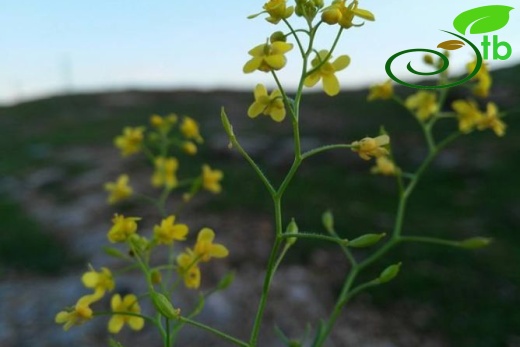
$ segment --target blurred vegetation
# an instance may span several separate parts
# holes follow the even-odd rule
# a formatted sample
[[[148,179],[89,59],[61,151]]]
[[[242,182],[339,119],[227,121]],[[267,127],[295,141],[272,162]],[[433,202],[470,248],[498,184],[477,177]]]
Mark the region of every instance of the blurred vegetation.
[[[474,133],[454,143],[435,163],[419,185],[410,202],[404,229],[406,234],[423,235],[460,239],[478,235],[493,237],[495,241],[491,247],[477,251],[463,251],[439,247],[405,244],[387,257],[387,263],[373,266],[374,274],[393,261],[403,261],[402,272],[397,280],[371,291],[371,300],[382,307],[391,307],[402,298],[409,298],[418,304],[433,307],[437,313],[424,332],[442,330],[455,346],[480,347],[507,346],[509,337],[520,334],[520,190],[516,174],[520,169],[520,115],[517,111],[505,119],[508,126],[506,138],[499,139],[490,131]],[[43,148],[50,151],[68,146],[108,144],[124,125],[144,124],[151,113],[166,114],[172,112],[191,115],[199,120],[207,137],[218,136],[226,142],[219,121],[219,108],[226,106],[237,133],[246,148],[254,149],[255,143],[246,141],[249,137],[268,144],[257,156],[276,183],[288,166],[276,160],[283,152],[290,129],[289,124],[278,125],[265,118],[249,122],[244,112],[252,99],[252,93],[202,92],[170,92],[73,95],[40,100],[0,109],[0,147],[3,153],[0,168],[2,175],[22,178],[36,168],[53,164],[47,157],[39,155]],[[284,202],[287,220],[294,216],[302,230],[321,231],[320,215],[329,208],[335,213],[337,229],[348,239],[369,232],[387,231],[393,224],[393,213],[396,208],[395,185],[393,179],[366,174],[372,164],[362,161],[353,153],[336,152],[307,161],[288,192]],[[366,91],[353,91],[331,98],[318,94],[308,94],[302,127],[303,145],[307,140],[321,143],[348,142],[377,134],[380,125],[384,125],[392,137],[393,147],[399,163],[408,168],[417,166],[425,148],[418,126],[407,112],[391,102],[366,103]],[[66,251],[53,249],[55,243],[28,217],[14,199],[2,195],[0,215],[2,233],[0,237],[1,262],[9,266],[43,263],[46,269],[55,266],[56,255]],[[213,162],[220,156],[219,167],[226,171],[226,191],[222,197],[206,206],[207,210],[224,212],[249,210],[267,214],[271,212],[268,196],[245,161],[210,148],[201,153]],[[520,66],[493,72],[495,84],[491,98],[503,109],[518,109],[520,105]],[[288,261],[307,262],[315,243],[300,241]],[[456,127],[446,120],[438,129],[440,135]],[[468,96],[468,91],[462,88],[453,91],[451,98]],[[36,240],[34,248],[27,247],[27,239]],[[33,235],[20,236],[28,229]],[[402,88],[401,95],[413,92]]]

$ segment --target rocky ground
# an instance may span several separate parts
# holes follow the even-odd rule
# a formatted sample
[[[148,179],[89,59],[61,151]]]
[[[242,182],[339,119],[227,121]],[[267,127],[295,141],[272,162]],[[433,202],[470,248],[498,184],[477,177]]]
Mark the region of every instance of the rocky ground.
[[[102,187],[107,178],[114,177],[126,167],[112,147],[77,147],[50,154],[61,164],[41,168],[21,180],[7,178],[2,181],[2,189],[18,200],[30,214],[68,247],[72,254],[84,260],[85,267],[73,266],[61,277],[38,277],[8,271],[0,286],[0,347],[50,346],[107,346],[106,318],[100,318],[64,333],[53,321],[54,315],[65,306],[72,304],[85,291],[79,280],[88,262],[96,267],[105,266],[117,267],[117,262],[103,253],[99,248],[107,244],[106,233],[110,225],[110,217],[114,210],[106,204],[106,195]],[[211,297],[199,320],[246,338],[257,302],[262,280],[262,270],[270,247],[272,224],[269,216],[242,212],[222,214],[199,213],[196,206],[204,203],[204,197],[183,213],[183,221],[195,229],[208,225],[216,230],[218,239],[231,250],[231,256],[203,269],[203,280],[206,284],[215,282],[229,270],[237,272],[235,280],[230,288]],[[341,273],[346,269],[339,253],[329,250],[315,250],[311,256],[310,265],[282,265],[273,284],[261,342],[262,346],[281,346],[272,329],[275,324],[292,337],[302,337],[308,322],[315,322],[326,315],[334,300],[334,289],[340,285]],[[372,306],[368,294],[357,299],[341,317],[328,346],[387,347],[444,346],[442,336],[426,335],[421,330],[433,313],[431,308],[400,302],[393,307],[379,310]],[[180,337],[179,346],[224,346],[229,345],[193,328],[187,328]],[[125,332],[120,339],[127,346],[146,345],[160,345],[155,331],[149,327],[139,333]],[[138,291],[143,289],[143,283],[138,275],[125,276],[118,284],[117,290]],[[196,299],[193,293],[182,292],[174,299],[180,308],[186,307]],[[82,173],[69,177],[64,167],[88,162],[88,167]],[[140,168],[131,173],[135,180],[147,181],[147,168]],[[132,208],[142,216],[153,215],[153,211]]]

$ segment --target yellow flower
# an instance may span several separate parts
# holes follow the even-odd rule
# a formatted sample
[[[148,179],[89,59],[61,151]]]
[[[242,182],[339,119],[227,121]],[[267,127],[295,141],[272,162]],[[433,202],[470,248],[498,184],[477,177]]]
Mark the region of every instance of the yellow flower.
[[[253,119],[262,113],[265,115],[270,116],[274,121],[281,122],[285,118],[286,112],[284,103],[281,92],[275,88],[269,96],[264,85],[258,83],[255,88],[254,93],[255,101],[251,105],[248,110],[248,116]]]
[[[143,135],[144,127],[134,127],[136,128],[128,127],[123,128],[123,134],[115,138],[114,143],[116,147],[120,149],[123,156],[126,156],[134,154],[140,151],[143,139]]]
[[[200,134],[199,130],[199,126],[198,124],[193,118],[185,116],[180,126],[180,130],[184,137],[188,139],[192,139],[199,143],[203,143],[203,139]]]
[[[294,10],[294,6],[286,7],[286,0],[270,0],[262,6],[270,16],[266,20],[273,24],[277,24],[281,19],[285,19],[289,17],[293,14]]]
[[[165,117],[161,117],[160,115],[155,114],[150,117],[150,122],[153,127],[159,130],[166,132],[170,130],[172,125],[174,125],[177,121],[177,115],[175,114],[171,114]]]
[[[142,329],[144,325],[144,318],[135,316],[120,314],[113,314],[108,324],[108,329],[110,333],[115,334],[119,333],[125,324],[128,324],[131,329],[137,331]],[[125,295],[123,300],[119,294],[115,294],[111,300],[111,308],[113,312],[125,312],[137,314],[141,314],[141,310],[137,300],[136,296],[132,294]]]
[[[380,84],[377,84],[371,87],[370,86],[370,91],[368,96],[367,99],[368,101],[379,100],[377,99],[386,100],[391,99],[394,93],[393,86],[391,80],[389,80],[384,83]]]
[[[126,241],[129,236],[136,233],[137,229],[137,225],[136,221],[141,220],[137,217],[126,217],[126,218],[122,215],[115,214],[112,220],[113,226],[109,231],[107,236],[108,236],[109,241],[113,243],[118,242],[122,242]]]
[[[199,269],[198,264],[199,257],[191,249],[187,248],[185,252],[181,253],[177,258],[178,268],[180,274],[183,278],[186,288],[196,289],[200,287],[201,277],[200,267]]]
[[[431,115],[437,112],[439,108],[436,98],[436,94],[431,92],[421,91],[409,96],[405,101],[405,105],[409,110],[413,111],[420,120],[424,121],[431,117]]]
[[[459,121],[459,130],[464,133],[467,133],[473,130],[473,129],[477,124],[483,116],[477,105],[475,101],[471,100],[472,101],[461,100],[457,100],[452,103],[452,107],[455,111],[457,113],[457,117]]]
[[[95,269],[91,268],[91,271],[84,273],[82,277],[82,281],[85,287],[94,289],[96,293],[97,292],[101,292],[101,298],[106,291],[111,291],[114,289],[115,285],[114,279],[110,270],[106,267],[102,267],[100,272],[95,271]]]
[[[339,82],[335,74],[338,71],[345,69],[350,63],[350,57],[346,55],[339,56],[332,64],[329,61],[331,57],[326,58],[329,53],[327,50],[321,50],[311,62],[313,69],[320,66],[318,69],[305,78],[304,85],[307,87],[312,87],[322,79],[323,88],[326,94],[330,96],[333,96],[338,94],[340,90]]]
[[[197,152],[197,147],[194,143],[190,141],[187,141],[183,143],[182,148],[183,152],[189,155],[195,155]]]
[[[396,174],[399,170],[395,164],[389,157],[385,156],[381,156],[381,157],[376,158],[376,166],[372,167],[370,171],[374,174],[379,174],[387,176],[391,176],[396,175]]]
[[[389,135],[381,135],[375,138],[366,137],[358,141],[352,142],[352,151],[358,152],[360,157],[365,160],[370,160],[371,157],[376,157],[376,158],[390,154],[387,149],[383,147],[389,144],[390,140]]]
[[[285,66],[286,62],[285,54],[293,48],[293,44],[277,41],[270,44],[268,43],[259,45],[255,47],[248,52],[253,58],[246,62],[243,68],[243,73],[250,73],[256,70],[267,72],[274,70],[280,70]]]
[[[91,319],[93,316],[93,312],[90,306],[93,302],[97,300],[95,296],[91,295],[85,295],[78,300],[74,307],[60,312],[55,316],[55,322],[58,324],[64,324],[63,329],[66,331],[75,325],[80,325]]]
[[[174,240],[185,240],[188,232],[188,226],[184,224],[174,224],[175,220],[175,215],[171,215],[166,218],[162,220],[160,225],[154,225],[154,232],[155,238],[159,244],[172,244]]]
[[[208,228],[203,228],[199,233],[197,237],[197,241],[194,250],[195,254],[199,257],[201,261],[208,262],[212,257],[219,258],[227,257],[229,253],[226,247],[220,244],[213,244],[215,234],[213,230]]]
[[[374,21],[375,19],[374,15],[369,11],[357,8],[358,4],[358,1],[354,1],[347,7],[345,4],[346,0],[334,0],[331,5],[323,9],[322,16],[322,20],[326,23],[331,25],[338,24],[342,27],[347,29],[353,26],[360,26],[353,24],[354,15],[367,20]]]
[[[484,98],[488,97],[490,89],[492,85],[492,78],[489,72],[486,64],[482,64],[480,69],[476,75],[471,79],[478,82],[473,88],[473,92],[475,96],[479,97]],[[475,60],[467,64],[467,70],[469,74],[475,69],[476,65],[476,58]]]
[[[492,129],[497,136],[501,137],[505,135],[506,125],[498,116],[498,110],[497,105],[491,102],[487,104],[487,108],[486,113],[480,118],[476,122],[478,130]]]
[[[209,165],[202,165],[202,184],[203,188],[215,194],[221,193],[222,188],[220,182],[223,177],[222,171],[218,170],[212,170]]]
[[[161,187],[165,186],[169,189],[175,188],[178,182],[176,176],[176,171],[178,170],[179,164],[177,159],[173,157],[168,158],[160,157],[155,158],[155,170],[152,176],[151,182],[154,187]]]
[[[129,181],[129,176],[125,174],[118,177],[116,182],[109,182],[104,185],[105,190],[109,192],[108,203],[110,204],[114,204],[118,202],[126,199],[130,197],[133,193],[133,189],[128,185]]]

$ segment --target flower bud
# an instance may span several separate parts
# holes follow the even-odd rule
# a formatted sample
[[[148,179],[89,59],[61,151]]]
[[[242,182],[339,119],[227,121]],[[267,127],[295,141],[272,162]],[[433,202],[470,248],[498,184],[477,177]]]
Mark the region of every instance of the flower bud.
[[[357,248],[368,247],[373,245],[378,242],[384,237],[386,236],[386,233],[382,233],[380,234],[366,234],[354,239],[350,241],[349,240],[348,246]]]
[[[477,249],[482,248],[487,246],[492,242],[491,238],[478,237],[474,237],[461,241],[459,245],[463,248],[470,249]]]
[[[334,230],[334,218],[332,212],[329,210],[328,210],[322,214],[322,223],[325,229],[329,232],[333,232]]]
[[[286,229],[286,233],[291,234],[297,234],[299,230],[294,218],[292,218]],[[291,238],[287,238],[287,245],[293,245],[297,240],[297,238],[295,237],[289,237]]]
[[[151,273],[150,278],[152,283],[155,284],[160,284],[162,281],[162,277],[161,272],[157,270],[153,270]]]
[[[330,8],[323,11],[322,16],[322,20],[326,23],[331,25],[336,24],[338,23],[342,16],[342,15],[339,9],[335,8]]]
[[[151,290],[150,294],[153,304],[160,314],[161,314],[167,318],[171,319],[175,319],[179,318],[180,314],[180,309],[174,309],[171,303],[166,296],[161,293],[156,292]]]
[[[221,279],[217,285],[217,289],[220,290],[224,290],[228,288],[233,282],[235,277],[235,273],[232,271],[230,271]]]
[[[432,55],[428,54],[425,54],[423,57],[423,61],[425,64],[432,65],[434,64],[434,61]]]
[[[381,272],[381,273],[378,278],[379,282],[381,283],[385,283],[390,281],[395,277],[396,277],[399,272],[402,263],[400,261],[400,263],[392,265],[391,265]]]
[[[280,31],[275,31],[270,37],[270,41],[271,43],[278,42],[286,42],[286,37],[284,33]]]
[[[313,3],[315,7],[320,8],[322,8],[324,5],[324,1],[322,0],[312,0]]]

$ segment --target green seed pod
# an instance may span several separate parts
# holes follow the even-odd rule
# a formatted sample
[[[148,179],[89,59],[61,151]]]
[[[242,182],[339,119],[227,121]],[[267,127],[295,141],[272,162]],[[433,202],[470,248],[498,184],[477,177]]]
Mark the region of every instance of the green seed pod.
[[[285,34],[284,33],[280,31],[277,31],[272,34],[271,34],[270,38],[270,42],[272,43],[277,42],[286,42],[287,39]]]
[[[390,281],[395,277],[396,277],[399,272],[402,263],[400,261],[400,263],[388,266],[385,270],[382,271],[378,278],[379,282],[381,283],[385,283]]]
[[[286,233],[291,234],[297,234],[299,230],[294,218],[292,218],[286,229]],[[297,238],[295,237],[289,237],[291,238],[287,238],[287,244],[289,245],[293,245],[297,240]]]
[[[368,247],[373,245],[378,242],[384,237],[386,236],[386,233],[383,233],[379,234],[366,234],[354,239],[349,241],[348,246],[357,248]]]
[[[478,237],[474,237],[461,241],[459,245],[463,248],[470,249],[477,249],[482,248],[487,246],[492,242],[491,238]]]
[[[322,223],[324,227],[328,232],[332,232],[334,229],[334,218],[332,212],[329,210],[328,210],[322,214]]]
[[[171,303],[166,296],[160,293],[153,291],[149,293],[155,307],[158,311],[160,313],[167,318],[171,319],[175,319],[179,318],[180,314],[180,309],[174,309]]]

